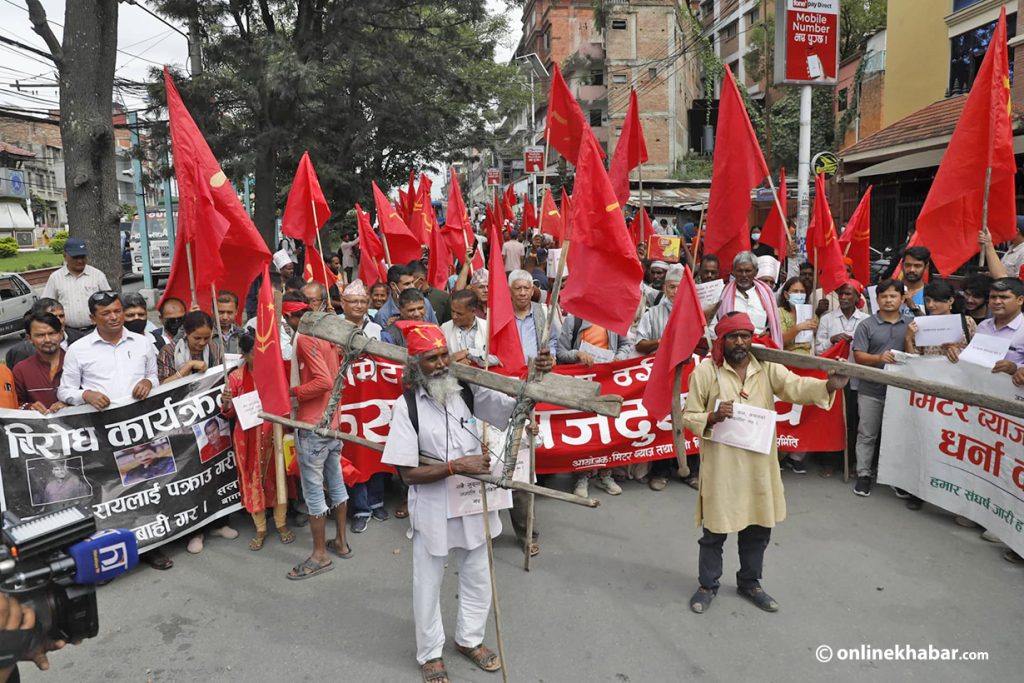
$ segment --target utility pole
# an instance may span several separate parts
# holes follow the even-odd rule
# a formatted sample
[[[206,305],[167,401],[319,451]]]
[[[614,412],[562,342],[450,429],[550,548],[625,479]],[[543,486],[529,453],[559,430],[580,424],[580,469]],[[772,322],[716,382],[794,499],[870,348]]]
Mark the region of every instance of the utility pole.
[[[811,131],[812,94],[813,86],[809,85],[801,85],[800,90],[798,165],[798,196],[797,233],[798,255],[800,261],[807,261],[806,239],[809,225],[809,187]]]
[[[138,132],[138,113],[133,111],[128,113],[128,119],[132,152],[132,173],[136,202],[137,217],[139,222],[140,246],[143,268],[143,285],[146,290],[152,290],[153,288],[145,198],[142,181],[142,167],[140,155],[140,140]]]
[[[203,74],[201,40],[198,16],[192,16],[189,20],[189,24],[188,28],[189,34],[189,56],[191,73],[193,77]]]

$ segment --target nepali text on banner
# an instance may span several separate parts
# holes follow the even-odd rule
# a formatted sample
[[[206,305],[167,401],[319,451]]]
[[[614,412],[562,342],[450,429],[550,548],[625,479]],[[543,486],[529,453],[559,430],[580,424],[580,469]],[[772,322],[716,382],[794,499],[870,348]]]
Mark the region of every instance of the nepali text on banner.
[[[888,387],[884,410],[878,480],[905,490],[952,513],[968,518],[990,531],[1018,553],[1024,554],[1024,420],[963,403]],[[1024,389],[1014,387],[1009,375],[992,373],[985,368],[965,363],[951,364],[943,357],[915,358],[905,364],[888,366],[887,370],[901,375],[927,380],[941,375],[944,383],[1011,400],[1024,401]]]

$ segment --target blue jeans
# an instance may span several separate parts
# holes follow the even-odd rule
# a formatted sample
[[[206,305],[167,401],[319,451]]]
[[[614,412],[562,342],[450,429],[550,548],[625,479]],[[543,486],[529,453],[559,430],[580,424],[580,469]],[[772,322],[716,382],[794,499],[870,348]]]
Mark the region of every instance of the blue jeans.
[[[390,475],[385,472],[378,472],[371,476],[368,481],[355,484],[351,487],[351,504],[350,508],[355,518],[370,516],[373,510],[383,508],[383,494],[385,486]]]
[[[296,449],[303,494],[311,517],[324,517],[328,511],[348,501],[348,494],[343,478],[340,459],[341,447],[339,440],[321,437],[308,430],[296,430]],[[326,497],[330,498],[331,503],[328,508]]]

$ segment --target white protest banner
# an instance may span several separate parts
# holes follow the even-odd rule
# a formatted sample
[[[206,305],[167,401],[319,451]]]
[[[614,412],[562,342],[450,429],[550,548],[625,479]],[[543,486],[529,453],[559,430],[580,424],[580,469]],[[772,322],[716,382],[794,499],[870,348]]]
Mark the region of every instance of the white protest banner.
[[[918,330],[915,336],[915,345],[919,347],[940,346],[947,343],[956,343],[961,342],[965,339],[962,318],[959,314],[950,314],[948,315],[937,315],[919,316],[915,320]]]
[[[873,315],[879,311],[879,307],[877,301],[877,286],[872,286],[866,287],[866,294],[870,304],[871,312]]]
[[[993,533],[1018,553],[1024,553],[1024,421],[981,408],[900,389],[889,386],[885,402],[878,481],[901,488],[952,513],[972,520]],[[944,357],[918,357],[903,365],[887,366],[887,371],[926,380],[941,376],[943,383],[989,394],[1010,400],[1024,401],[1024,389],[1014,386],[1009,375],[992,373],[974,365],[948,362]]]
[[[772,444],[775,437],[776,412],[754,406],[733,402],[733,416],[717,424],[712,429],[711,440],[731,446],[765,454],[770,453]]]
[[[797,324],[813,319],[813,310],[811,304],[793,304],[795,315],[795,319]],[[811,343],[814,339],[814,330],[806,330],[798,333],[794,340],[795,343]]]
[[[264,420],[258,416],[262,409],[262,404],[258,392],[255,390],[232,398],[232,405],[239,423],[243,430],[247,430],[262,424]]]
[[[486,487],[488,510],[494,512],[512,507],[512,490],[491,484],[484,484],[476,480],[457,475],[446,478],[447,500],[447,518],[451,519],[472,514],[481,514],[483,510],[483,502],[481,494],[481,486]],[[494,454],[503,454],[505,437],[504,433],[491,427],[489,431],[489,449],[492,453],[491,460],[491,473],[496,476],[500,476],[504,467],[502,460]],[[524,447],[519,451],[512,479],[518,482],[526,482],[528,478],[529,462],[529,453],[528,442],[524,440]]]
[[[611,350],[598,347],[588,342],[583,341],[580,346],[579,351],[590,355],[596,363],[603,363],[612,362],[614,359],[614,352]]]
[[[550,279],[554,279],[557,275],[557,267],[560,259],[561,249],[559,248],[553,248],[548,250],[547,254],[546,271],[546,276]],[[566,266],[563,276],[568,274],[568,267]]]
[[[721,294],[725,286],[724,280],[718,279],[707,282],[696,284],[696,291],[702,307],[706,308],[719,302],[721,298]]]
[[[1005,357],[1010,345],[1010,339],[981,334],[975,334],[970,343],[959,355],[960,361],[977,365],[991,370],[997,362]]]

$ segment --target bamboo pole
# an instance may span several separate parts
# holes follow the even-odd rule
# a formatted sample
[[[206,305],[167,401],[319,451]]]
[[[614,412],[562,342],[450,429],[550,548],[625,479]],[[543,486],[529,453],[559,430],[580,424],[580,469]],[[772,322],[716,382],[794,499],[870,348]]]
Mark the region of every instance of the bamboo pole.
[[[682,378],[685,363],[681,363],[675,368],[674,375],[672,401],[672,421],[673,443],[679,470],[679,475],[684,478],[688,477],[690,473],[687,458],[685,443],[685,430],[682,420],[682,403],[681,399],[682,387]]]
[[[192,306],[198,306],[198,301],[195,278],[195,274],[190,242],[186,242],[184,245],[186,255],[190,287],[190,292],[192,300]]]
[[[787,216],[786,212],[783,208],[779,199],[777,190],[771,175],[770,172],[767,177],[772,191],[775,207],[778,211],[781,218],[785,233],[787,237],[787,243],[791,246],[793,241],[788,229]]]
[[[276,501],[279,505],[288,503],[283,445],[283,426],[275,423],[272,428],[273,434],[275,465]]]
[[[217,334],[220,340],[222,355],[221,363],[223,370],[223,381],[227,387],[228,375],[226,353],[226,342],[224,338],[222,327],[219,316],[219,308],[217,300],[217,294],[215,284],[211,283],[212,304],[214,312],[214,320]]]
[[[319,252],[322,270],[324,279],[324,283],[330,283],[331,279],[328,275],[328,270],[324,253],[319,227],[317,227],[316,232],[317,248]],[[325,311],[330,309],[330,285],[326,284],[325,300],[321,302]],[[312,211],[314,220],[314,226],[318,226],[318,221],[315,201],[311,200]]]
[[[979,235],[984,235],[988,233],[988,208],[992,169],[990,165],[986,169],[982,210],[982,226]],[[986,263],[986,254],[985,249],[979,249],[979,267],[985,267]]]
[[[598,507],[600,503],[599,499],[582,497],[561,491],[551,489],[527,482],[503,481],[501,477],[490,475],[471,475],[467,474],[463,476],[486,482],[500,487],[531,492],[535,494],[591,508]],[[354,435],[279,416],[264,412],[260,412],[259,417],[275,424],[296,429],[308,430],[327,438],[335,438],[346,442],[353,443],[377,451],[383,451],[385,446]],[[432,464],[438,460],[420,453],[420,464]]]
[[[529,492],[527,503],[527,514],[526,541],[524,544],[524,570],[529,572],[531,569],[534,523],[535,523],[535,494]],[[536,439],[531,437],[529,449],[529,466],[527,476],[528,482],[532,483],[534,479],[536,455]],[[535,415],[535,411],[531,410],[530,417],[530,421],[532,425],[536,425]]]
[[[754,345],[751,349],[751,354],[760,361],[784,364],[788,366],[836,373],[850,377],[895,387],[922,394],[975,406],[1007,415],[1024,418],[1024,402],[1013,401],[955,386],[908,377],[875,368],[848,362],[842,362],[772,349]]]

